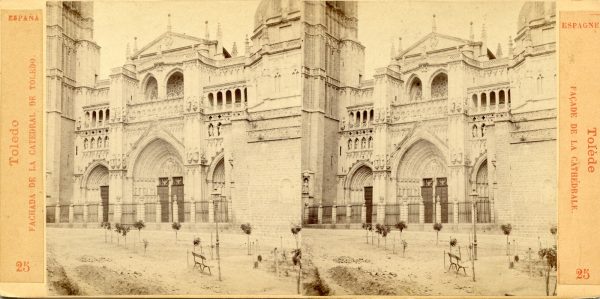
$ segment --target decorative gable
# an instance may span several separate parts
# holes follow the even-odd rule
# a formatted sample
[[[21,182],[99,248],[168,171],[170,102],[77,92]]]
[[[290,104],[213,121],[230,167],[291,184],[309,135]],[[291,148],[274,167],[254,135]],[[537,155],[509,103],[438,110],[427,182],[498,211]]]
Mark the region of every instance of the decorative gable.
[[[424,50],[428,52],[431,51],[447,49],[453,49],[459,46],[465,45],[471,43],[471,41],[463,39],[441,34],[432,32],[411,46],[401,53],[401,56],[407,56],[424,53]]]
[[[166,32],[142,48],[137,52],[132,55],[135,56],[142,56],[148,54],[153,54],[162,52],[174,49],[200,44],[207,41],[202,39],[188,35],[171,32]]]

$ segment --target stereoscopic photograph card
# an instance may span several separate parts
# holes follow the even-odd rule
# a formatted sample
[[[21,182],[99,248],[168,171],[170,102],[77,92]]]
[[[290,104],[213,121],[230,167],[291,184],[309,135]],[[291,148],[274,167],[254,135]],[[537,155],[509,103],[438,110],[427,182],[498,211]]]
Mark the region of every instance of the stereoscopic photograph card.
[[[0,2],[0,69],[1,79],[0,290],[4,296],[206,296],[210,297],[417,296],[594,296],[600,294],[600,259],[594,221],[598,212],[598,95],[600,5],[590,1],[353,1],[282,0],[154,1],[30,1]]]

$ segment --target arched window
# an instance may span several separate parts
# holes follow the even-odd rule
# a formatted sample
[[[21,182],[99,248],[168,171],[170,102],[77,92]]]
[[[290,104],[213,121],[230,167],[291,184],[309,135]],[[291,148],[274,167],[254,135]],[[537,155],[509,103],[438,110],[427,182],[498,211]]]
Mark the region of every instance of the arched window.
[[[355,123],[357,126],[360,125],[360,116],[361,114],[358,110],[356,113],[356,118]]]
[[[510,106],[511,102],[511,92],[509,88],[508,93],[508,103]]]
[[[88,139],[86,138],[85,137],[83,145],[85,151],[88,147]]]
[[[97,142],[97,148],[102,148],[103,144],[103,141],[101,137],[98,137]]]
[[[108,122],[110,118],[109,109],[106,109],[105,115],[105,119],[107,123]]]
[[[158,95],[158,87],[157,80],[153,77],[151,77],[147,80],[144,93],[145,95],[146,100],[153,100],[157,99]]]
[[[96,127],[97,123],[95,122],[97,121],[96,116],[96,111],[93,111],[92,114],[92,121],[91,125],[92,127]]]
[[[486,129],[486,128],[485,124],[482,124],[481,127],[481,137],[485,137]]]
[[[354,142],[354,149],[359,149],[359,140],[357,137]]]
[[[476,192],[478,197],[477,208],[477,222],[482,223],[489,223],[491,220],[491,211],[489,203],[489,193],[488,170],[487,161],[484,161],[479,168],[476,175]]]
[[[87,112],[85,114],[85,128],[88,128],[90,124],[90,114],[91,113]]]
[[[445,73],[441,73],[437,75],[436,75],[432,81],[431,86],[431,98],[434,99],[443,99],[447,98],[448,94],[448,78],[446,74]]]
[[[102,126],[103,124],[103,118],[104,114],[102,109],[101,111],[100,109],[98,117],[99,126]]]
[[[354,119],[354,112],[350,112],[349,117],[349,123],[352,123]]]
[[[213,93],[209,93],[208,96],[208,101],[211,108],[215,107],[214,106],[214,102]]]
[[[481,109],[484,110],[487,108],[487,95],[485,93],[481,93]]]
[[[477,108],[478,106],[478,101],[477,94],[473,94],[472,97],[472,103],[474,108]]]
[[[217,93],[217,105],[219,109],[222,109],[223,107],[223,103],[222,92],[220,91],[218,92]]]
[[[373,138],[371,137],[373,136],[369,137],[368,142],[368,148],[372,148]]]
[[[217,125],[217,136],[220,136],[222,132],[221,131],[221,124],[220,121]]]
[[[104,139],[104,147],[107,148],[109,147],[109,138],[107,135]]]
[[[227,90],[225,94],[226,94],[226,103],[227,107],[230,107],[232,103],[232,94],[230,90]]]
[[[248,99],[247,90],[247,88],[244,88],[244,103],[247,103]]]
[[[362,121],[363,125],[367,123],[367,111],[363,111],[362,114]]]
[[[92,137],[90,141],[90,149],[93,149],[95,146],[95,138]]]
[[[422,85],[421,80],[417,77],[412,80],[412,81],[409,92],[409,97],[411,102],[420,101],[422,100]]]
[[[499,93],[499,105],[501,105],[505,104],[505,94],[504,90],[500,90]]]
[[[352,148],[352,139],[349,139],[348,142],[348,150],[351,150]]]
[[[361,149],[366,149],[367,147],[367,141],[365,137],[363,137],[362,140],[361,145]]]
[[[184,94],[184,78],[182,73],[180,72],[175,72],[168,78],[167,83],[167,97],[169,98],[182,97]]]
[[[372,123],[374,119],[374,111],[372,108],[370,111],[369,122]]]
[[[493,90],[490,94],[490,105],[492,109],[495,107],[496,103],[496,94]]]
[[[241,93],[240,89],[236,89],[235,92],[235,103],[241,103]]]

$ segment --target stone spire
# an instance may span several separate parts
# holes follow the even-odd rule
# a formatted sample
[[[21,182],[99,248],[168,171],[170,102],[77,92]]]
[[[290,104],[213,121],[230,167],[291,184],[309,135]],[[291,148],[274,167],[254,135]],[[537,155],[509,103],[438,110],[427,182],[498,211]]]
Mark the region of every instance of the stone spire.
[[[209,29],[208,25],[208,21],[206,19],[205,24],[205,39],[208,40],[210,39]]]
[[[508,55],[510,59],[513,55],[513,43],[512,38],[513,37],[509,36],[508,45]]]
[[[127,43],[126,48],[126,61],[130,61],[131,60],[131,56],[130,45],[131,44]]]
[[[395,58],[396,54],[396,52],[393,38],[392,37],[391,43],[391,47],[390,58],[393,59]]]
[[[232,47],[232,51],[231,56],[233,57],[237,57],[238,52],[236,42],[234,42]]]
[[[473,23],[471,20],[470,25],[470,31],[469,38],[472,42],[474,39],[474,32],[473,27]]]
[[[248,56],[250,55],[250,42],[247,34],[246,33],[245,40],[245,55]]]
[[[399,37],[398,40],[399,40],[398,49],[398,55],[400,55],[401,54],[403,50],[402,41],[402,37]]]
[[[168,16],[167,31],[167,32],[171,32],[172,30],[171,19],[171,15],[169,12]]]
[[[433,14],[432,21],[432,32],[434,32],[435,33],[437,29],[436,22],[436,16],[437,15]]]
[[[137,53],[138,49],[137,42],[137,37],[134,37],[134,44],[133,49],[134,53]]]
[[[502,52],[502,48],[500,43],[498,43],[496,53],[496,58],[502,58],[503,54]]]
[[[487,56],[488,45],[487,44],[487,35],[485,21],[484,21],[482,25],[481,40],[482,44],[481,49],[481,57],[486,58]]]

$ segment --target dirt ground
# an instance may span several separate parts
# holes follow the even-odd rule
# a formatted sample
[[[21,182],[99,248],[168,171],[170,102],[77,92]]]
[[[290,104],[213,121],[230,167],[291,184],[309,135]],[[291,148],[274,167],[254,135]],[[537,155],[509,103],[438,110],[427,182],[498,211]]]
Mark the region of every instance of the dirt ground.
[[[179,232],[176,243],[174,231],[142,231],[138,242],[138,231],[131,231],[125,240],[112,233],[112,242],[109,234],[105,243],[105,233],[104,229],[48,228],[47,233],[47,267],[49,295],[103,295],[218,294],[297,294],[297,268],[291,263],[291,251],[295,243],[291,233],[282,240],[259,238],[258,246],[254,246],[252,255],[247,254],[247,236],[237,233],[226,231],[220,234],[220,248],[222,281],[218,281],[218,272],[216,252],[210,253],[210,233]],[[193,267],[193,257],[189,254],[193,249],[193,240],[196,236],[201,238],[202,248],[196,247],[196,252],[202,252],[211,268],[212,275]],[[279,276],[277,277],[272,249],[279,246],[278,263]],[[148,240],[149,244],[145,254],[142,239]],[[262,261],[254,268],[258,255],[261,255]],[[285,260],[282,255],[281,243],[286,253]],[[252,242],[257,242],[253,235]]]
[[[369,245],[364,230],[305,229],[303,231],[304,276],[303,281],[304,293],[308,295],[446,295],[453,296],[476,295],[494,295],[498,296],[511,295],[546,295],[545,279],[541,273],[544,268],[544,261],[540,260],[537,253],[540,246],[551,246],[554,242],[550,233],[539,240],[535,239],[517,238],[514,242],[511,237],[511,255],[514,267],[509,270],[509,259],[506,253],[506,239],[504,235],[478,234],[478,258],[475,262],[475,282],[473,282],[473,268],[469,256],[469,235],[457,233],[440,233],[438,246],[435,232],[418,232],[404,231],[401,236],[408,244],[403,258],[399,231],[392,231],[385,242],[381,239],[378,246],[377,233],[374,238],[369,237]],[[462,265],[468,267],[465,272],[448,271],[448,257],[444,253],[450,250],[449,241],[450,237],[457,238],[459,246],[452,249],[453,253],[462,257]],[[514,255],[519,255],[519,261],[514,263]],[[527,251],[532,248],[531,254]]]

